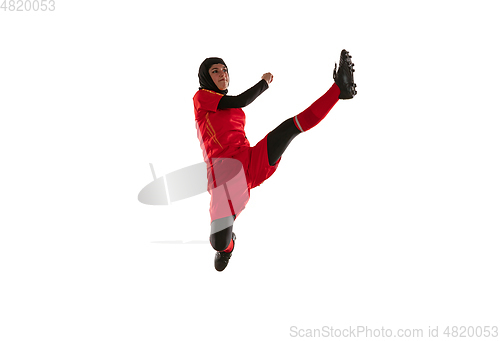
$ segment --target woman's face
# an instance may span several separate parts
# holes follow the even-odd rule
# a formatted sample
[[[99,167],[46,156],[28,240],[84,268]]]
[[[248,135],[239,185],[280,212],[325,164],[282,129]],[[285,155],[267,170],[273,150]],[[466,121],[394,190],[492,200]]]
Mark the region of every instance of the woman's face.
[[[223,64],[215,64],[210,67],[209,72],[210,75],[212,79],[216,85],[220,90],[225,90],[228,88],[229,84],[229,77],[227,67]]]

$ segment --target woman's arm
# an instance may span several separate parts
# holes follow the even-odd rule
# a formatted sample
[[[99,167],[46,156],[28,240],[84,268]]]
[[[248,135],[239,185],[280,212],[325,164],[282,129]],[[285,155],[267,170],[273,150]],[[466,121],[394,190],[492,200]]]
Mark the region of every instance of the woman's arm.
[[[270,81],[272,81],[272,75],[264,78],[267,74],[263,76],[262,80],[241,94],[237,96],[230,96],[226,95],[221,98],[218,104],[217,109],[242,108],[248,105],[254,101],[258,96],[268,89]]]

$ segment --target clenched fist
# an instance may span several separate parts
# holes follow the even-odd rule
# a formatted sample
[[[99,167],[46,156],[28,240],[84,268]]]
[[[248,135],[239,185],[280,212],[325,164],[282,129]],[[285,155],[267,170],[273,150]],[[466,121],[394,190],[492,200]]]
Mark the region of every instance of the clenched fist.
[[[265,80],[269,85],[273,80],[273,75],[270,73],[265,73],[261,78]]]

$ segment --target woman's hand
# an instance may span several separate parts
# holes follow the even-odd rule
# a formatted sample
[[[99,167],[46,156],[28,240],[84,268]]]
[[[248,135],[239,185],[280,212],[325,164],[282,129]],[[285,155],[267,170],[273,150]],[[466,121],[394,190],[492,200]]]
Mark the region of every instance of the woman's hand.
[[[269,85],[273,80],[273,75],[270,73],[266,73],[260,78],[265,79],[268,84]]]

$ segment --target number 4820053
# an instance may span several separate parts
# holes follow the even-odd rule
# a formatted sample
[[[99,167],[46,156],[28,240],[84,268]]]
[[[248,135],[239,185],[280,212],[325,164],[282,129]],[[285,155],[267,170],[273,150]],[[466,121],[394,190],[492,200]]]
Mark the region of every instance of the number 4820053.
[[[6,11],[55,11],[55,0],[4,0],[0,6],[0,9]]]

